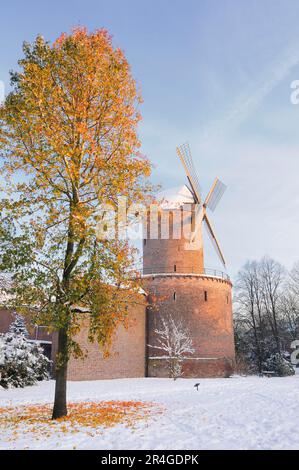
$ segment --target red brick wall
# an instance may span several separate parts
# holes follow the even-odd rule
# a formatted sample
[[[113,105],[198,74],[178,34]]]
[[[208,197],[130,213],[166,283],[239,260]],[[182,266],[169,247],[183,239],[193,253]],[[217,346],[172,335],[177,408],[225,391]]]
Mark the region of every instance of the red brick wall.
[[[121,324],[117,329],[109,357],[105,359],[97,343],[90,343],[87,338],[88,330],[88,316],[85,314],[80,314],[84,316],[82,328],[76,338],[82,349],[88,353],[86,360],[70,358],[68,369],[68,380],[92,380],[118,378],[144,377],[145,373],[145,351],[146,347],[145,340],[145,329],[146,325],[145,316],[145,304],[143,295],[139,304],[130,305],[128,313],[129,319],[129,326],[127,330]]]
[[[83,316],[85,325],[82,329],[77,338],[82,348],[88,352],[87,360],[70,359],[68,375],[69,380],[88,380],[133,377],[143,377],[146,372],[146,344],[155,344],[156,339],[153,330],[159,326],[161,317],[170,313],[179,318],[183,318],[186,324],[191,330],[195,349],[194,358],[185,361],[183,369],[185,377],[207,377],[228,375],[232,370],[234,359],[234,349],[232,315],[231,284],[220,279],[201,276],[177,275],[167,276],[149,276],[144,279],[145,288],[149,293],[149,299],[155,299],[154,309],[148,309],[147,332],[144,299],[139,305],[129,306],[130,325],[127,331],[122,325],[117,330],[110,357],[104,359],[101,351],[96,343],[91,344],[87,340],[87,327],[88,317]],[[149,359],[148,364],[148,375],[163,377],[169,375],[164,362],[158,359]],[[6,332],[13,318],[12,312],[6,310],[0,310],[0,332]],[[56,335],[50,336],[44,331],[42,337],[39,333],[39,339],[53,340],[52,357],[55,358],[57,340]],[[160,355],[152,348],[148,353],[151,358]],[[34,332],[31,328],[31,337],[34,337]],[[177,300],[172,297],[175,291]],[[205,302],[205,290],[208,294]]]
[[[35,327],[30,320],[30,318],[25,318],[25,321],[29,336],[30,339],[36,339],[46,341],[52,341],[52,334],[48,332],[46,328],[41,326]],[[0,333],[5,333],[8,331],[10,324],[14,321],[15,315],[11,310],[4,309],[0,309]]]
[[[174,272],[174,264],[176,267],[176,271],[183,273],[202,273],[204,269],[202,237],[201,229],[197,233],[197,244],[192,246],[195,249],[186,249],[190,248],[189,239],[184,238],[184,232],[183,227],[186,226],[186,230],[190,229],[191,210],[189,211],[180,209],[175,211],[175,216],[173,220],[173,212],[174,211],[160,210],[158,220],[158,230],[157,239],[150,238],[150,233],[149,229],[150,225],[149,218],[149,214],[147,221],[147,238],[144,242],[143,251],[143,270],[144,274],[155,273]],[[160,219],[162,213],[169,214],[169,239],[161,239],[161,225],[164,219]],[[181,227],[181,231],[182,237],[178,239],[173,239],[173,223],[177,224],[177,219]],[[194,207],[193,212],[194,215]]]
[[[190,330],[195,351],[192,360],[187,360],[184,366],[185,376],[227,376],[227,369],[232,367],[235,359],[232,313],[231,283],[221,279],[204,276],[190,276],[180,274],[176,275],[149,276],[144,279],[145,287],[150,294],[150,300],[154,307],[148,309],[148,344],[155,345],[157,340],[154,330],[161,325],[161,318],[170,314],[176,318],[181,319]],[[149,360],[148,369],[148,376],[163,376],[167,375],[161,360]],[[149,357],[156,357],[164,354],[153,348],[148,348]],[[205,301],[205,291],[207,296]]]
[[[234,361],[226,358],[218,358],[214,359],[185,359],[182,370],[182,376],[185,377],[194,378],[203,377],[207,378],[218,377],[229,377],[233,373],[234,369]],[[149,369],[151,377],[169,377],[169,372],[165,360],[149,359]]]
[[[14,318],[14,314],[10,310],[2,309],[0,311],[0,333],[6,333],[8,330],[11,323],[13,322]]]

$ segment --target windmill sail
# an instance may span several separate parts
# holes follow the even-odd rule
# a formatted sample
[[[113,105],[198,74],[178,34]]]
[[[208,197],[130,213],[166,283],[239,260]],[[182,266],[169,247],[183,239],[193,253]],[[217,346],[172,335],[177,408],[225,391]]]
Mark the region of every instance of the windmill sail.
[[[201,201],[201,191],[197,174],[194,165],[189,145],[190,144],[186,143],[177,148],[177,153],[183,165],[190,185],[195,198],[195,202],[200,203]]]
[[[190,144],[186,143],[177,148],[177,153],[184,167],[196,205],[195,220],[195,229],[190,235],[190,243],[194,242],[200,230],[203,222],[205,226],[216,252],[225,268],[225,260],[211,224],[206,213],[206,209],[208,208],[212,211],[214,211],[223,195],[226,189],[226,185],[216,178],[203,204],[201,201],[201,190],[197,174],[194,165],[189,145]]]
[[[212,186],[210,191],[207,196],[204,205],[207,207],[213,212],[217,206],[221,199],[226,189],[227,188],[225,184],[221,182],[218,178],[216,178]]]
[[[226,265],[224,257],[221,250],[220,246],[216,237],[213,229],[207,215],[205,214],[203,221],[204,221],[207,232],[209,236],[216,251],[216,252],[220,259],[224,267],[226,267]]]
[[[190,243],[193,243],[201,226],[203,219],[205,215],[205,210],[203,206],[202,205],[198,205],[196,209],[195,216],[195,226],[194,230],[191,234],[190,241]]]

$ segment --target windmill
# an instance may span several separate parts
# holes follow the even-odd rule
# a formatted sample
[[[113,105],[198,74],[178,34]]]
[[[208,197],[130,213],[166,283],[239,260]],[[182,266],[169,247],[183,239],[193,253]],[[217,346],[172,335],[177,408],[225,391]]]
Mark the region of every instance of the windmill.
[[[225,266],[225,260],[221,250],[213,228],[207,213],[207,209],[211,210],[213,213],[216,208],[226,189],[226,186],[217,178],[215,178],[210,190],[205,199],[202,203],[201,190],[197,173],[193,161],[189,145],[188,143],[185,143],[177,148],[177,153],[182,163],[185,170],[189,185],[189,189],[193,195],[194,201],[197,207],[195,217],[195,228],[190,237],[190,243],[193,243],[199,230],[201,230],[201,226],[204,225],[222,264]]]

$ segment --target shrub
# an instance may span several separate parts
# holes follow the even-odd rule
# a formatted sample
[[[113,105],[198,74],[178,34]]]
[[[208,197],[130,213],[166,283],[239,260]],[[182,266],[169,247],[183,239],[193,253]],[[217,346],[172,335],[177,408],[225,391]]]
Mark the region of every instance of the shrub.
[[[274,372],[276,376],[281,376],[279,377],[294,375],[295,371],[291,363],[280,354],[278,353],[274,353],[276,354],[273,354],[265,361],[263,365],[263,369],[268,371],[272,371]]]

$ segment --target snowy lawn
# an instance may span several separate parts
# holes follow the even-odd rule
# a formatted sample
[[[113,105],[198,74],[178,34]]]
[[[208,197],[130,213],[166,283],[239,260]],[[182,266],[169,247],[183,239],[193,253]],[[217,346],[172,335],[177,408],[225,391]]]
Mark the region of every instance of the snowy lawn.
[[[225,379],[179,379],[175,382],[169,379],[154,379],[150,378],[94,381],[88,382],[68,382],[68,398],[71,403],[92,402],[91,407],[100,402],[109,402],[113,400],[120,402],[144,402],[145,409],[149,404],[151,412],[132,424],[121,422],[106,428],[100,426],[92,430],[83,426],[77,431],[66,428],[62,432],[50,426],[47,434],[41,427],[41,432],[28,433],[28,422],[24,421],[0,427],[0,449],[169,449],[299,449],[299,376],[280,378],[236,377]],[[54,395],[54,381],[22,389],[0,390],[0,405],[2,417],[7,409],[16,406],[51,403]],[[200,384],[198,392],[193,386],[199,380]]]

